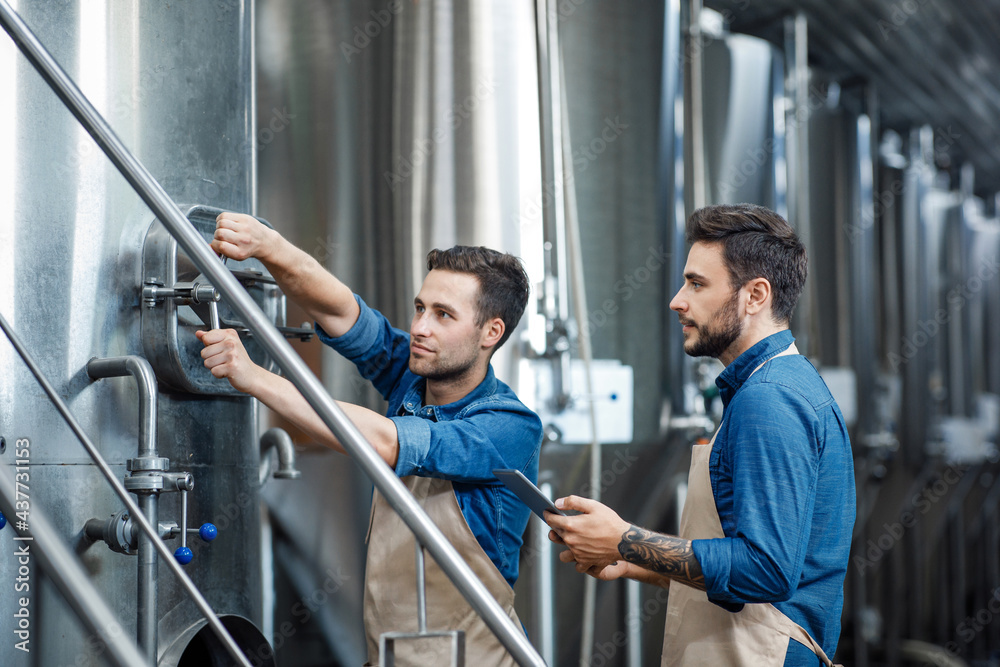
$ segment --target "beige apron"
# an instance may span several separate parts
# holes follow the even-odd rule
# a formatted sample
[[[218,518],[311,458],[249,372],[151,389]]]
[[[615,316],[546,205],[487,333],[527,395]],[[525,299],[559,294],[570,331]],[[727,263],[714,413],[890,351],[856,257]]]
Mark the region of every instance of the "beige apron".
[[[747,604],[737,613],[730,612],[709,601],[705,592],[674,580],[670,583],[661,667],[688,667],[697,665],[755,667],[783,665],[790,637],[812,649],[825,665],[832,666],[832,662],[809,633],[769,603]],[[709,445],[693,445],[687,495],[681,518],[679,536],[687,540],[721,538],[725,536],[717,510],[710,480],[709,461],[715,439],[714,435]],[[799,354],[793,343],[789,348],[774,357]]]
[[[370,665],[379,663],[379,638],[383,632],[418,632],[416,581],[415,538],[387,501],[375,489],[369,531],[366,573],[364,616]],[[475,538],[462,513],[450,481],[426,477],[408,476],[401,479],[422,507],[519,628],[520,622],[514,610],[514,592]],[[463,630],[465,634],[465,663],[477,667],[516,666],[516,662],[429,554],[425,559],[427,631]],[[395,665],[433,666],[450,664],[449,643],[440,638],[395,643]]]

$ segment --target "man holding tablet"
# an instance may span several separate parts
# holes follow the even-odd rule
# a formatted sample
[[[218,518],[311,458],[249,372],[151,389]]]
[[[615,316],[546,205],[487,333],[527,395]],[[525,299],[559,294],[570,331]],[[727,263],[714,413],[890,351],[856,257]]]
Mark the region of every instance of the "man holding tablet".
[[[711,444],[693,446],[688,491],[677,536],[661,534],[630,524],[600,502],[571,496],[556,501],[557,507],[582,512],[576,516],[545,515],[553,530],[549,537],[570,547],[560,557],[599,579],[631,578],[670,588],[661,665],[744,665],[780,667],[829,664],[839,639],[844,584],[855,516],[855,486],[851,448],[843,416],[819,373],[795,348],[788,323],[806,277],[806,251],[790,226],[779,215],[762,207],[744,204],[701,208],[688,219],[687,238],[692,245],[684,271],[685,282],[669,305],[679,315],[687,355],[717,357],[726,367],[716,380],[724,405],[723,420]]]
[[[253,256],[263,262],[287,297],[300,304],[315,321],[319,339],[352,361],[388,402],[387,417],[362,407],[340,402],[340,407],[394,471],[515,622],[512,587],[518,576],[519,551],[530,510],[492,474],[495,468],[517,469],[532,481],[537,480],[542,423],[494,373],[489,360],[515,329],[528,300],[529,281],[518,258],[486,248],[460,246],[428,253],[428,274],[415,300],[409,334],[394,327],[313,258],[250,216],[224,212],[219,216],[212,246],[217,253],[240,260]],[[371,665],[379,663],[379,638],[382,633],[417,631],[415,539],[406,526],[376,490],[373,499],[365,582],[365,624]],[[234,387],[253,396],[321,443],[343,453],[342,446],[290,382],[251,363],[235,330],[197,332],[205,347],[202,356],[215,377],[227,378]],[[511,656],[432,559],[426,559],[427,628],[465,631],[467,664],[515,665]],[[418,651],[404,657],[399,647],[395,664],[431,665],[448,663],[448,645],[420,641]]]

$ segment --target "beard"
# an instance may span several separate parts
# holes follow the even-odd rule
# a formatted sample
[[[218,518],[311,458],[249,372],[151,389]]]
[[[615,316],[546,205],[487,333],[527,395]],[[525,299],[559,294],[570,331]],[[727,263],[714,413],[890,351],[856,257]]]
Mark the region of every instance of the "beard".
[[[429,380],[438,381],[445,381],[458,379],[474,370],[478,360],[478,350],[470,345],[470,349],[461,349],[452,351],[446,356],[438,354],[436,359],[420,358],[411,355],[409,361],[409,370],[415,374]]]
[[[743,333],[743,324],[738,315],[738,292],[734,291],[732,298],[717,311],[711,319],[711,323],[696,325],[697,339],[689,346],[685,344],[684,349],[686,354],[693,357],[710,357],[718,359]]]

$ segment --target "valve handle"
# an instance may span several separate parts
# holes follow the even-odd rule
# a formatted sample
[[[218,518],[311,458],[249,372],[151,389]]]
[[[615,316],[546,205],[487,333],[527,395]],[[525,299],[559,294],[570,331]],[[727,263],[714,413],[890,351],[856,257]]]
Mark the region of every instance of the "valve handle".
[[[2,514],[4,513],[0,512],[0,530],[1,530],[6,526],[7,522],[6,517]]]
[[[177,548],[174,553],[175,560],[182,565],[187,565],[193,558],[193,553],[190,548],[183,546]]]
[[[212,542],[218,535],[218,530],[216,526],[210,522],[202,525],[198,532],[201,539],[206,542]]]

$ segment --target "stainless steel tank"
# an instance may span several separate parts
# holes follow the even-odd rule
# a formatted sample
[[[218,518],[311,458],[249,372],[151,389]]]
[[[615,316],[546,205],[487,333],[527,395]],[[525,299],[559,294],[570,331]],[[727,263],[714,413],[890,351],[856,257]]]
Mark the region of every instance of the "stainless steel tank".
[[[269,0],[258,3],[259,114],[262,129],[275,114],[286,114],[291,121],[260,144],[260,211],[288,238],[307,251],[404,331],[409,325],[413,299],[426,272],[425,257],[429,249],[457,244],[488,245],[524,256],[529,262],[541,254],[540,244],[523,245],[521,206],[529,201],[525,186],[541,190],[538,174],[537,109],[533,79],[535,70],[532,2],[451,1],[419,3],[373,0],[345,3],[282,3]],[[362,627],[363,569],[371,484],[351,460],[327,451],[304,452],[302,485],[269,487],[265,494],[274,528],[275,577],[279,588],[274,614],[275,642],[289,661],[314,652],[353,665],[364,661],[365,646]],[[333,397],[382,410],[382,401],[346,360],[316,344],[299,349],[322,376]],[[517,377],[517,332],[493,362],[499,376],[513,386]]]
[[[425,272],[422,258],[430,248],[472,243],[502,248],[523,257],[534,285],[522,325],[536,350],[544,345],[546,324],[534,299],[542,294],[543,212],[564,179],[542,179],[535,2],[458,1],[395,4],[379,0],[325,5],[269,2],[259,3],[259,116],[286,109],[296,119],[260,151],[261,213],[405,330],[408,325],[414,294]],[[668,264],[673,255],[658,207],[660,95],[665,18],[661,8],[634,9],[603,3],[565,2],[556,6],[566,80],[565,119],[575,183],[589,311],[577,323],[592,330],[595,356],[633,365],[635,441],[659,446],[664,388]],[[309,454],[302,487],[273,487],[265,493],[275,525],[278,578],[291,592],[280,594],[274,623],[291,623],[285,649],[304,651],[314,622],[326,636],[327,650],[343,660],[360,657],[361,568],[369,499],[368,484],[350,462],[331,454]],[[328,352],[315,361],[334,397],[380,407],[352,367]],[[560,493],[576,492],[585,481],[586,449],[547,445],[542,467],[552,471]],[[580,577],[569,571],[559,585],[565,627],[558,630],[561,663],[578,645]],[[528,401],[536,400],[521,361],[526,354],[518,331],[493,362],[498,374]],[[534,640],[539,634],[531,586],[538,549],[531,545],[524,551],[517,604]],[[310,606],[309,593],[338,571],[346,574],[335,595]],[[612,58],[592,45],[611,36],[625,51]],[[296,602],[310,610],[310,622],[294,614]]]
[[[132,378],[91,379],[85,370],[90,359],[163,352],[163,348],[144,339],[142,320],[152,312],[143,300],[144,248],[153,216],[5,36],[0,39],[0,228],[3,275],[0,308],[120,477],[139,448],[139,393]],[[120,136],[177,202],[252,212],[254,205],[253,3],[246,2],[135,3],[113,0],[96,2],[12,3]],[[170,459],[171,470],[191,472],[196,483],[188,501],[189,526],[212,521],[220,526],[220,536],[212,544],[193,544],[194,558],[187,570],[242,645],[268,665],[271,647],[263,635],[256,407],[250,399],[181,387],[159,377],[157,453]],[[8,344],[0,344],[0,434],[11,446],[17,438],[30,440],[31,505],[46,514],[78,552],[93,581],[130,634],[137,628],[137,559],[86,539],[83,526],[92,518],[106,519],[123,508]],[[15,650],[9,641],[0,646],[3,665],[78,665],[99,662],[103,647],[84,634],[74,615],[37,568],[30,579],[31,653]],[[157,610],[160,664],[206,664],[224,651],[201,631],[204,621],[162,565]],[[16,578],[10,529],[1,533],[0,579],[8,583]],[[159,520],[180,522],[179,493],[160,495]],[[13,637],[12,596],[4,592],[0,634]],[[198,354],[188,338],[174,351],[181,356]],[[0,446],[0,462],[10,464],[15,448]]]

